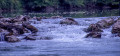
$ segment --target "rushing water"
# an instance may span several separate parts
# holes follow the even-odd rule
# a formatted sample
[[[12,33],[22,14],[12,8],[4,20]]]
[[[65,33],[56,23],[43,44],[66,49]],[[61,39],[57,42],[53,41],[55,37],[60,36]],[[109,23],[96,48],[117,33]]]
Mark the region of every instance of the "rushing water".
[[[115,36],[111,34],[111,28],[105,29],[104,28],[104,32],[102,34],[102,38],[100,39],[88,38],[84,38],[87,33],[86,33],[82,30],[87,27],[92,23],[95,23],[100,20],[105,18],[107,17],[96,17],[92,18],[75,18],[75,20],[80,24],[78,25],[60,25],[59,23],[61,19],[43,19],[40,23],[40,21],[31,20],[32,24],[33,25],[40,30],[39,31],[37,34],[39,36],[35,36],[37,37],[37,40],[35,41],[23,40],[20,42],[14,43],[0,42],[0,56],[120,56],[120,38],[118,37],[113,37]],[[40,40],[41,37],[48,37],[53,39],[51,40]],[[23,37],[18,37],[21,38]]]

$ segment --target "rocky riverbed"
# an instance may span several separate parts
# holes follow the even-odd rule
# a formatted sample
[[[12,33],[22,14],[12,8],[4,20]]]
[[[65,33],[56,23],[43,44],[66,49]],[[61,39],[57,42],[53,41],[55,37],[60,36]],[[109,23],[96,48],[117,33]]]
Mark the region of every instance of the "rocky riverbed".
[[[48,17],[50,18],[44,17],[32,17],[23,15],[12,18],[10,18],[0,17],[0,29],[1,31],[0,36],[1,34],[0,41],[1,39],[0,46],[0,56],[22,56],[44,56],[67,56],[67,55],[71,56],[75,55],[76,56],[85,55],[85,56],[89,55],[104,56],[108,55],[111,56],[120,55],[119,53],[120,51],[119,49],[120,47],[118,47],[120,43],[119,20],[119,16],[107,17],[103,17],[85,18],[67,18],[58,16]],[[69,52],[71,53],[68,53]]]

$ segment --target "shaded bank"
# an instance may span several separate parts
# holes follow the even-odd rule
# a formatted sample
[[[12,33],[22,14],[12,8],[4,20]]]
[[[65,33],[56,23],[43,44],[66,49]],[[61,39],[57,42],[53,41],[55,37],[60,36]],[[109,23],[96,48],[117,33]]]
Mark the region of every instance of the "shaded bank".
[[[40,17],[41,16],[51,17],[52,16],[58,16],[69,17],[78,18],[91,17],[101,17],[114,16],[119,16],[120,14],[119,13],[119,9],[115,9],[109,10],[111,9],[107,10],[109,9],[100,10],[96,9],[90,10],[86,9],[82,9],[80,10],[57,10],[49,12],[47,11],[41,11],[37,12],[33,11],[4,11],[0,12],[0,16],[10,17],[14,17],[20,15],[29,15],[33,17],[34,16]]]
[[[46,11],[51,10],[56,10],[60,9],[58,10],[65,9],[71,9],[71,10],[79,8],[81,9],[86,8],[94,9],[92,8],[97,9],[110,8],[114,9],[112,8],[119,8],[119,1],[115,0],[8,0],[10,1],[6,0],[1,0],[0,3],[0,10],[11,10],[9,11],[14,10],[22,10],[20,9],[29,10],[34,10],[35,11],[48,10]]]

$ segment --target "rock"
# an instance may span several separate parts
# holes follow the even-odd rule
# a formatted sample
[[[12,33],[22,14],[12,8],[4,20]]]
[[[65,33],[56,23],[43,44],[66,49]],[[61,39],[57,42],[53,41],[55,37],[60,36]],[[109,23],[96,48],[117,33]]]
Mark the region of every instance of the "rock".
[[[101,33],[99,32],[91,32],[87,34],[85,38],[91,37],[94,38],[101,38]]]
[[[103,32],[99,26],[95,24],[91,24],[85,31],[86,32]]]
[[[50,40],[54,38],[51,37],[40,37],[40,40]]]
[[[11,22],[11,19],[9,18],[1,18],[0,21],[3,22]]]
[[[114,21],[115,22],[113,18],[106,18],[108,19],[104,19],[102,20],[97,22],[96,24],[101,28],[107,28],[111,26],[113,23],[114,25]]]
[[[23,34],[27,32],[27,30],[21,25],[15,25],[13,29],[17,30],[16,31],[16,33],[21,34]]]
[[[7,42],[19,42],[20,40],[15,36],[6,36],[5,39]]]
[[[22,15],[18,16],[12,19],[12,20],[16,22],[23,21],[27,21],[31,18],[29,17],[31,16]]]
[[[116,20],[118,21],[112,26],[112,32],[113,34],[117,34],[120,33],[120,20]]]
[[[35,17],[33,18],[37,20],[37,21],[41,21],[42,17]]]
[[[35,40],[37,39],[33,36],[27,36],[23,39],[30,40]]]
[[[26,23],[21,24],[24,25],[22,26],[28,29],[33,33],[39,32],[38,31],[38,29],[31,25],[32,24]]]
[[[78,22],[71,18],[68,18],[61,20],[60,23],[61,24],[73,25],[78,25]]]
[[[10,32],[20,34],[24,34],[24,28],[22,26],[18,25],[11,24],[2,22],[0,22],[0,28],[7,30]]]

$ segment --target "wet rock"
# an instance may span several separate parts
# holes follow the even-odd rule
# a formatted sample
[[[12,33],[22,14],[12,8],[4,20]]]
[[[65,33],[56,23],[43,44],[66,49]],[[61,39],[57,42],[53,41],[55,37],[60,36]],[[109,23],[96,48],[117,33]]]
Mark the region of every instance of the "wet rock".
[[[0,28],[7,30],[10,32],[14,33],[23,34],[24,34],[24,28],[22,26],[18,25],[11,24],[2,22],[0,24]]]
[[[50,40],[54,38],[51,37],[40,37],[40,40]]]
[[[118,21],[112,26],[112,33],[115,34],[120,34],[120,20],[116,20]]]
[[[111,26],[113,23],[114,25],[114,21],[115,22],[113,18],[106,18],[108,19],[104,19],[102,20],[97,22],[96,24],[101,28],[107,28]]]
[[[5,39],[7,42],[19,42],[20,40],[15,36],[6,36]]]
[[[99,26],[95,24],[91,24],[86,30],[85,28],[85,32],[103,32]]]
[[[30,40],[36,40],[36,37],[32,36],[27,36],[23,39]]]
[[[101,32],[91,32],[87,34],[85,38],[91,37],[94,38],[101,38]]]
[[[15,25],[13,29],[15,29],[18,34],[23,34],[29,31],[27,30],[21,25]]]
[[[28,29],[33,33],[39,32],[38,31],[38,29],[31,25],[32,24],[26,23],[21,24],[24,25],[22,26]]]
[[[78,22],[71,18],[68,18],[61,20],[60,23],[61,24],[73,25],[78,25]]]

